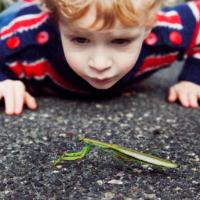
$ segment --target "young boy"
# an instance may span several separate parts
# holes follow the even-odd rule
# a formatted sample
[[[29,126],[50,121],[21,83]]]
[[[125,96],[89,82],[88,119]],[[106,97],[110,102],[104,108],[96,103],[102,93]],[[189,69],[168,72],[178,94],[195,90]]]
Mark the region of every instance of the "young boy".
[[[179,101],[185,107],[197,108],[200,95],[200,2],[196,1],[159,11],[161,0],[64,0],[43,0],[44,5],[40,5],[28,0],[15,4],[0,15],[0,98],[4,98],[6,114],[12,115],[21,113],[24,105],[31,109],[36,109],[37,105],[36,101],[32,94],[51,93],[58,95],[70,96],[76,94],[82,96],[98,95],[103,96],[124,91],[137,81],[141,80],[156,71],[170,65],[175,61],[185,59],[184,67],[179,78],[179,82],[170,88],[168,98],[170,102]]]

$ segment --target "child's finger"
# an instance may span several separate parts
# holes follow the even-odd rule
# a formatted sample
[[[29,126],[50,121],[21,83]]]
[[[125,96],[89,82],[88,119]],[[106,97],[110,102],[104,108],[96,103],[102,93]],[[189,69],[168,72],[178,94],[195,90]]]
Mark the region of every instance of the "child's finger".
[[[36,99],[27,92],[25,92],[24,100],[26,104],[29,109],[33,109],[33,110],[37,108],[37,104]]]
[[[168,99],[169,102],[173,102],[177,100],[178,96],[176,90],[174,88],[170,88],[169,92]]]
[[[198,95],[194,94],[196,93],[191,93],[188,98],[189,98],[189,103],[190,107],[195,108],[197,108],[199,106],[198,103]]]
[[[15,105],[15,114],[17,114],[17,115],[21,113],[23,109],[24,101],[25,85],[24,87],[23,83],[19,82],[16,82],[14,86],[15,102],[14,101]]]
[[[5,113],[9,115],[15,114],[14,113],[15,110],[14,109],[15,105],[14,100],[15,102],[14,98],[14,95],[13,86],[8,84],[5,90],[4,89],[3,97],[4,95],[5,109]]]
[[[188,107],[189,105],[189,98],[188,93],[184,92],[179,92],[179,100],[181,104],[185,107]]]

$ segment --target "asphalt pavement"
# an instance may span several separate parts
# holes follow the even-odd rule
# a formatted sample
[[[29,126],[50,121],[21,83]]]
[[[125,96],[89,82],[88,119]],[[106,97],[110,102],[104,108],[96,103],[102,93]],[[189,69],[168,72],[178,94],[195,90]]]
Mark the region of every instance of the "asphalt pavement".
[[[178,104],[169,104],[166,100],[168,87],[174,83],[180,68],[180,64],[175,64],[173,68],[157,73],[149,79],[136,86],[134,91],[117,97],[99,100],[83,100],[63,99],[52,97],[39,97],[39,110],[32,112],[26,109],[20,117],[5,116],[2,106],[0,110],[0,200],[7,200],[112,200],[200,200],[200,109],[185,109]],[[77,140],[78,135],[97,139],[150,153],[157,156],[171,160],[179,164],[179,169],[160,169],[134,163],[124,162],[95,148],[82,160],[65,162],[62,166],[54,167],[51,162],[65,151],[80,151],[84,144]]]

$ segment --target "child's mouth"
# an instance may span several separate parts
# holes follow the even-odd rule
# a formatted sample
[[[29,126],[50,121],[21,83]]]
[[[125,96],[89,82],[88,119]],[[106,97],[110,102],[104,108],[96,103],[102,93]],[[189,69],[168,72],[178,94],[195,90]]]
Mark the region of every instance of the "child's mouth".
[[[98,84],[104,84],[108,83],[113,79],[111,78],[99,79],[97,78],[91,78],[92,81]]]

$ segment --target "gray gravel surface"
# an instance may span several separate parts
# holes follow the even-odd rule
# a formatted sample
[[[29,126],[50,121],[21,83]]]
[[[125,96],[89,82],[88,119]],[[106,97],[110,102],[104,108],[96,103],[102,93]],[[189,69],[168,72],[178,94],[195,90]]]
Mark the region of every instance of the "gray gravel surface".
[[[199,110],[186,109],[177,104],[169,104],[166,100],[167,88],[174,82],[180,67],[177,63],[172,70],[160,72],[136,87],[135,92],[129,93],[117,97],[101,100],[82,101],[53,98],[39,98],[39,108],[35,113],[27,110],[19,117],[10,117],[3,114],[3,107],[1,107],[0,128],[0,200],[29,200],[33,199],[44,200],[132,200],[154,199],[175,200],[200,199],[200,114]],[[134,163],[125,163],[94,148],[83,160],[66,162],[62,167],[54,168],[51,162],[64,151],[79,151],[84,145],[77,140],[77,135],[81,135],[102,140],[102,141],[114,143],[153,154],[176,162],[180,165],[180,169],[172,170],[155,169]]]

